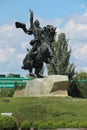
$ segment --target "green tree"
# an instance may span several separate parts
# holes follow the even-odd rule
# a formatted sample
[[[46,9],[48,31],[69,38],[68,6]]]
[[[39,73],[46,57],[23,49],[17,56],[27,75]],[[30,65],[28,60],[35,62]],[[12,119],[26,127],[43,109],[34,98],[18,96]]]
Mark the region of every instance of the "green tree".
[[[76,76],[78,84],[78,88],[80,89],[81,93],[82,96],[80,97],[87,98],[87,72],[80,72],[78,73],[77,71]]]
[[[62,33],[58,35],[58,40],[53,43],[54,49],[54,60],[56,63],[57,68],[58,68],[60,76],[61,75],[68,75],[69,79],[71,79],[74,75],[75,71],[75,67],[73,63],[71,65],[69,62],[71,54],[71,49],[68,48],[68,43],[69,39],[66,39],[66,37],[65,33]],[[50,74],[54,74],[52,67],[53,66],[48,66],[48,73]]]
[[[87,72],[80,72],[78,73],[77,71],[76,76],[78,79],[79,80],[87,80]]]
[[[7,77],[12,78],[20,78],[20,74],[16,74],[10,73],[7,75]]]

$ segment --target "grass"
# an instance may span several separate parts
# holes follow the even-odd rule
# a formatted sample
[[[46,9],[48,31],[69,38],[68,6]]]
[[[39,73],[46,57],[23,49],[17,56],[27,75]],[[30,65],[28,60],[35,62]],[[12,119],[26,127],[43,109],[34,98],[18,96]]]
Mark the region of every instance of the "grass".
[[[87,121],[87,99],[82,99],[67,97],[22,97],[20,98],[0,98],[0,113],[7,112],[12,112],[13,114],[16,118],[18,122],[21,122],[25,120],[33,121],[37,120],[44,121],[52,120],[53,121],[59,121],[64,120],[69,122],[70,121],[78,121],[80,122]],[[4,99],[8,99],[10,101],[8,102],[3,102]]]

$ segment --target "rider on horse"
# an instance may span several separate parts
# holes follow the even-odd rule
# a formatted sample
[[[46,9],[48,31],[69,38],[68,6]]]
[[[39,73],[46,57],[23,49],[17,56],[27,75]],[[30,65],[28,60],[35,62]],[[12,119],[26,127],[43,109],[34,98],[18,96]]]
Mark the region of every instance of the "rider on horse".
[[[55,37],[55,33],[56,27],[55,29],[52,25],[48,25],[42,29],[40,26],[40,22],[36,19],[33,23],[33,13],[30,9],[30,27],[31,28],[27,29],[25,24],[17,22],[15,24],[17,28],[22,28],[25,33],[29,35],[33,35],[34,37],[34,39],[30,41],[30,43],[32,46],[32,48],[25,57],[23,61],[23,64],[22,69],[29,70],[31,76],[32,74],[32,68],[35,68],[35,73],[37,77],[42,77],[44,76],[40,75],[40,71],[43,65],[43,62],[47,63],[52,64],[53,67],[56,74],[58,73],[57,69],[55,65],[55,63],[53,59],[53,53],[52,55],[54,48],[53,50],[53,46],[51,45],[53,41],[54,35]]]

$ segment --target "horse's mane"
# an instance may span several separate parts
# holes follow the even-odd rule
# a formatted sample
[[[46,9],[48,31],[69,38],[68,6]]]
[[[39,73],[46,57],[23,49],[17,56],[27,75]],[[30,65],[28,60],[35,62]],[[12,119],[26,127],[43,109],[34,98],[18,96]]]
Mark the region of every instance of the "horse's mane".
[[[53,42],[56,34],[56,28],[55,27],[51,25],[48,25],[43,28],[44,32],[44,40],[48,41],[49,42]]]
[[[52,50],[53,50],[53,45],[52,44],[54,41],[56,33],[56,28],[55,27],[51,25],[48,25],[43,28],[44,36],[44,42],[45,42],[49,45]]]

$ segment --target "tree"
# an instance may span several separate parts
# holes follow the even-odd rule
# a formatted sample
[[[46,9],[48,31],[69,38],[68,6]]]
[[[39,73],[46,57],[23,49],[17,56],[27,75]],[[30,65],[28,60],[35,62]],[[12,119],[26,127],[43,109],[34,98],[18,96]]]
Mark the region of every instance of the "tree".
[[[87,72],[80,72],[78,73],[77,71],[76,76],[78,79],[79,80],[87,80]]]
[[[58,37],[57,41],[56,41],[53,43],[54,47],[54,54],[53,52],[54,56],[54,61],[56,61],[56,63],[55,63],[57,68],[58,68],[60,76],[61,75],[68,75],[69,80],[69,84],[67,90],[68,88],[68,95],[74,97],[82,97],[81,94],[80,90],[79,90],[77,81],[74,77],[75,71],[75,65],[72,63],[70,63],[71,49],[68,48],[68,43],[69,39],[66,39],[66,35],[63,33],[59,34]],[[49,66],[48,69],[48,73],[50,74],[54,74],[52,67]]]
[[[16,74],[10,73],[7,75],[7,77],[12,78],[20,78],[20,74]]]
[[[56,61],[57,68],[58,68],[60,76],[61,75],[68,75],[69,79],[71,79],[74,75],[75,71],[75,67],[73,63],[71,65],[69,62],[71,54],[71,49],[68,49],[68,43],[69,39],[67,40],[65,35],[66,34],[62,33],[58,35],[58,40],[53,43],[54,47],[54,61]],[[48,73],[50,74],[54,74],[52,67],[49,66],[48,69]]]

